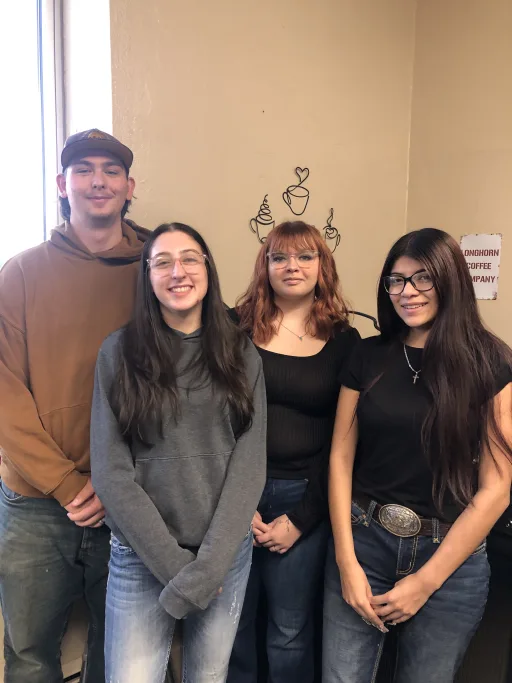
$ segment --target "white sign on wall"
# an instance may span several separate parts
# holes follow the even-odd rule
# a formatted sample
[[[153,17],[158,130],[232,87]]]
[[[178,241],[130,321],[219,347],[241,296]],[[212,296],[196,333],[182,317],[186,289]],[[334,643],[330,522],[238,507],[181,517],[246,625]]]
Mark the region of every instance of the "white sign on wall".
[[[472,278],[477,299],[496,300],[498,295],[498,283],[502,238],[502,234],[472,234],[461,236],[461,247]]]

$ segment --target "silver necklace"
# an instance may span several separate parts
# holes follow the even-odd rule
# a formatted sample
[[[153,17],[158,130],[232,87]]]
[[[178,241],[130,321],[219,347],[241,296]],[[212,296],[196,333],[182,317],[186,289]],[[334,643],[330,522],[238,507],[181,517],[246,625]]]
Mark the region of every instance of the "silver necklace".
[[[413,377],[413,383],[416,384],[416,382],[419,378],[419,374],[421,373],[421,369],[419,370],[414,369],[411,364],[408,357],[405,344],[403,345],[405,357],[408,365],[408,366],[413,373],[415,373]]]
[[[302,342],[303,340],[304,335],[305,337],[306,332],[303,333],[303,335],[299,335],[290,329],[285,325],[281,321],[280,325],[295,336]]]

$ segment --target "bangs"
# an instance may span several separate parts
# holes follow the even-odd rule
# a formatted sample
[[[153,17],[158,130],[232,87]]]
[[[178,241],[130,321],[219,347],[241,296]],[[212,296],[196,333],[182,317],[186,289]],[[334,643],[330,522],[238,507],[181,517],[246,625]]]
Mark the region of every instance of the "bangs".
[[[319,251],[318,246],[313,239],[312,235],[308,234],[301,230],[291,231],[286,233],[283,231],[269,237],[267,241],[268,253],[272,252],[295,253],[308,250],[315,251]]]
[[[279,308],[275,302],[269,275],[269,260],[267,256],[271,253],[298,254],[304,251],[313,251],[319,254],[318,278],[315,287],[315,296],[307,323],[306,329],[308,333],[326,341],[332,337],[336,325],[348,326],[348,309],[341,293],[335,262],[331,253],[318,229],[301,221],[291,221],[282,223],[269,232],[266,242],[261,246],[255,265],[252,279],[246,292],[237,300],[236,309],[240,319],[240,326],[252,335],[252,339],[257,345],[268,343],[275,334],[275,323],[279,318]]]

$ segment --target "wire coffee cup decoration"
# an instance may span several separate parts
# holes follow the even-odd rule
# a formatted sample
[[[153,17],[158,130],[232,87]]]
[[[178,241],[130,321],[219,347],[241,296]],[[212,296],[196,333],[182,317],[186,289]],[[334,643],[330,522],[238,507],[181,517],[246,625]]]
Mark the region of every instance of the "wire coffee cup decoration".
[[[266,194],[258,212],[257,216],[250,220],[250,227],[253,233],[255,233],[260,243],[264,243],[265,242],[270,231],[274,228],[275,222],[272,216],[268,201],[268,194]]]
[[[333,214],[334,212],[332,207],[330,210],[330,214],[327,220],[327,224],[323,228],[324,235],[324,239],[332,254],[339,245],[341,240],[341,236],[336,228],[332,226]]]
[[[295,172],[299,182],[288,187],[282,195],[283,199],[294,215],[301,215],[305,212],[309,199],[310,193],[308,189],[303,185],[309,176],[309,168],[296,167]]]

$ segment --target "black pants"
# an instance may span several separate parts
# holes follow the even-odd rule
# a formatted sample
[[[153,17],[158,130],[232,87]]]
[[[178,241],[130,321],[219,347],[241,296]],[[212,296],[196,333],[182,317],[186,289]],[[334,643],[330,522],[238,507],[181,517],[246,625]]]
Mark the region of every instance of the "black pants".
[[[512,638],[512,552],[505,545],[512,544],[512,539],[498,542],[491,536],[488,542],[488,556],[491,567],[490,591],[485,613],[479,628],[470,645],[456,679],[456,683],[512,683],[512,665],[511,660]]]

